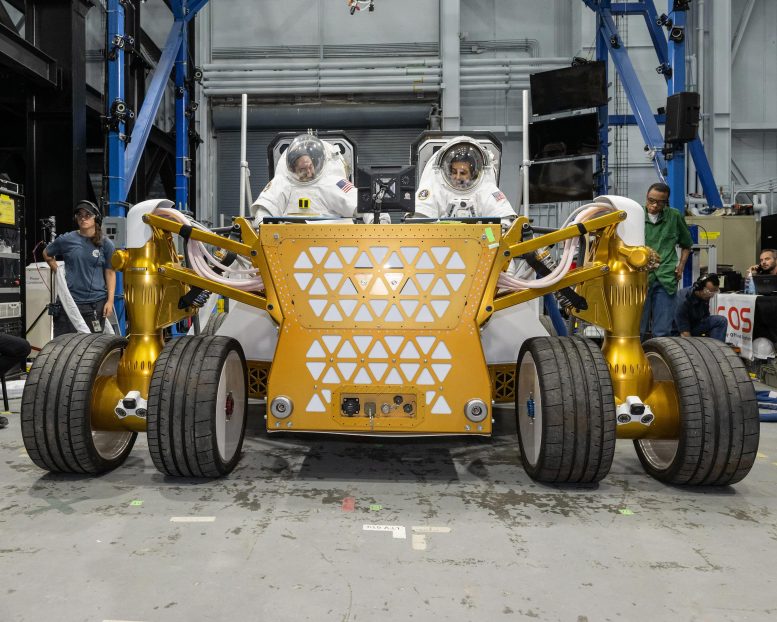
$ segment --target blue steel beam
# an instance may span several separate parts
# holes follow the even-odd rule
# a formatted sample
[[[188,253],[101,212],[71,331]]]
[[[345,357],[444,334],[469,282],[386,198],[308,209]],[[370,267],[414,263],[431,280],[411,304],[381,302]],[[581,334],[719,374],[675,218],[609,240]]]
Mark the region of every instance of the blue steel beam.
[[[660,65],[669,65],[668,45],[662,28],[658,23],[658,15],[653,0],[644,0],[645,12],[644,14],[647,27],[657,54]]]
[[[124,216],[123,204],[126,200],[129,183],[126,179],[125,169],[126,123],[122,121],[108,132],[108,143],[107,200],[104,208],[109,216]],[[113,58],[107,57],[108,94],[106,101],[106,117],[111,118],[114,101],[124,101],[125,93],[124,70],[124,47],[118,47],[113,50]],[[123,39],[125,32],[125,14],[123,5],[120,0],[108,0],[106,10],[107,45],[109,49],[117,41]]]
[[[188,212],[189,173],[188,169],[189,155],[189,126],[187,114],[187,109],[189,105],[189,90],[186,85],[188,58],[188,39],[185,35],[180,43],[175,64],[175,112],[176,166],[175,199],[177,208]]]
[[[134,126],[132,140],[127,148],[126,163],[124,174],[126,181],[126,187],[120,200],[125,202],[128,189],[135,175],[162,98],[182,41],[184,39],[185,25],[183,21],[176,19],[169,34],[160,59],[154,71],[153,76]]]
[[[686,10],[674,10],[674,0],[668,0],[669,5],[668,14],[673,23],[672,29],[682,29],[684,36],[675,38],[670,37],[668,44],[669,65],[672,70],[671,75],[667,76],[667,90],[669,96],[685,91],[686,83],[685,50],[685,42]],[[679,145],[672,149],[672,157],[667,164],[668,171],[667,182],[670,188],[670,206],[684,213],[685,209],[685,197],[686,191],[685,184],[686,164],[685,145]]]
[[[597,163],[598,177],[596,181],[598,195],[609,195],[609,106],[599,106],[597,110],[599,126],[599,154]],[[608,50],[606,42],[601,31],[601,18],[597,13],[596,17],[597,21],[596,54],[597,60],[605,62],[605,83],[608,83],[609,75]]]
[[[664,140],[648,101],[628,54],[618,33],[611,12],[608,8],[598,4],[595,9],[599,17],[598,31],[606,44],[614,64],[623,82],[626,95],[640,131],[647,147],[651,150],[654,163],[659,179],[665,180],[666,170],[666,164],[662,151],[664,144]],[[591,0],[583,0],[589,7]]]
[[[609,121],[610,125],[620,126],[627,125],[637,125],[637,121],[634,115],[609,115]],[[664,124],[665,122],[666,116],[662,114],[653,115],[657,124]]]

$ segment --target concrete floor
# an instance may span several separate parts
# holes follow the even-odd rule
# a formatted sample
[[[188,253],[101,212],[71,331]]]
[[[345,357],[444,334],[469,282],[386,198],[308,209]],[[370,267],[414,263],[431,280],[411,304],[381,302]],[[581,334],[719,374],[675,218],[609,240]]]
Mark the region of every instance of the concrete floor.
[[[198,621],[202,620],[315,621],[445,620],[480,621],[526,619],[575,621],[624,620],[777,620],[777,424],[763,424],[759,458],[749,477],[734,487],[719,489],[680,489],[665,486],[645,476],[629,441],[619,441],[612,472],[597,489],[535,485],[520,468],[510,409],[498,414],[497,432],[492,439],[431,441],[339,440],[335,437],[267,436],[260,428],[261,416],[253,415],[242,461],[232,476],[220,481],[167,480],[154,469],[142,436],[125,466],[100,478],[47,475],[25,456],[16,414],[0,438],[0,621]]]

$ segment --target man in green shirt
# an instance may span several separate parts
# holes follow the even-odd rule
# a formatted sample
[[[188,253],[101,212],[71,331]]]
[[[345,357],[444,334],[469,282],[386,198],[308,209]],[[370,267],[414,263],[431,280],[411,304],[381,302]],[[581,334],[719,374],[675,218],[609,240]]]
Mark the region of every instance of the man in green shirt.
[[[668,207],[670,193],[670,189],[665,183],[654,183],[648,190],[646,199],[645,230],[646,245],[656,251],[661,259],[657,269],[649,273],[647,294],[641,320],[640,330],[641,338],[645,339],[646,333],[651,332],[653,337],[670,336],[676,305],[675,299],[677,284],[681,277],[692,245],[692,241],[688,227],[679,211]],[[682,250],[678,261],[676,250],[678,245]]]

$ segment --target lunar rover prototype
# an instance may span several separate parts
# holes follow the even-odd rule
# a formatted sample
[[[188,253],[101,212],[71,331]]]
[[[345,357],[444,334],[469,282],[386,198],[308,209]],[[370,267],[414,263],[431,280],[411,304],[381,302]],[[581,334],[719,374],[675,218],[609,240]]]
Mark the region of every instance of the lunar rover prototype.
[[[210,231],[173,209],[169,201],[145,201],[129,210],[127,248],[114,254],[114,267],[123,273],[129,336],[67,335],[51,341],[36,358],[25,387],[22,408],[23,441],[33,462],[48,471],[97,474],[120,466],[130,452],[138,433],[146,432],[154,465],[170,476],[217,477],[229,473],[241,457],[249,396],[266,398],[266,431],[402,436],[491,434],[495,402],[514,400],[521,460],[528,475],[541,482],[592,483],[604,477],[611,466],[616,438],[631,439],[647,473],[672,484],[727,485],[743,479],[754,462],[760,434],[754,388],[739,357],[726,345],[708,339],[657,338],[640,345],[638,326],[653,252],[644,246],[644,215],[639,204],[619,197],[599,197],[558,230],[537,235],[523,216],[504,232],[498,223],[446,222],[390,225],[278,223],[255,226],[239,217],[229,236]],[[579,337],[554,337],[542,330],[531,302],[549,292],[563,292],[558,297],[568,312],[605,330],[604,347]],[[205,291],[221,294],[237,304],[219,329],[164,341],[162,329],[197,313]],[[544,260],[545,276],[539,277],[523,260]],[[552,244],[563,248],[556,264],[544,257]],[[499,361],[487,356],[491,347],[510,354]],[[186,255],[177,254],[175,235],[185,239]]]

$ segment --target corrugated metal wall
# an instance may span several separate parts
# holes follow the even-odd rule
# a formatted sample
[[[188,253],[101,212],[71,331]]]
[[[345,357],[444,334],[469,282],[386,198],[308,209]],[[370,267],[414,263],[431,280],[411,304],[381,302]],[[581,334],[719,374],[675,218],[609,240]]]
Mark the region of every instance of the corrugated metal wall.
[[[410,164],[410,146],[424,128],[398,128],[384,129],[350,128],[345,131],[355,140],[358,152],[358,166]],[[219,131],[217,135],[217,214],[223,214],[227,224],[230,217],[238,215],[239,209],[240,133],[235,131]],[[251,188],[255,199],[268,181],[267,146],[278,131],[283,131],[282,130],[249,131],[247,142],[247,159],[251,172]]]

